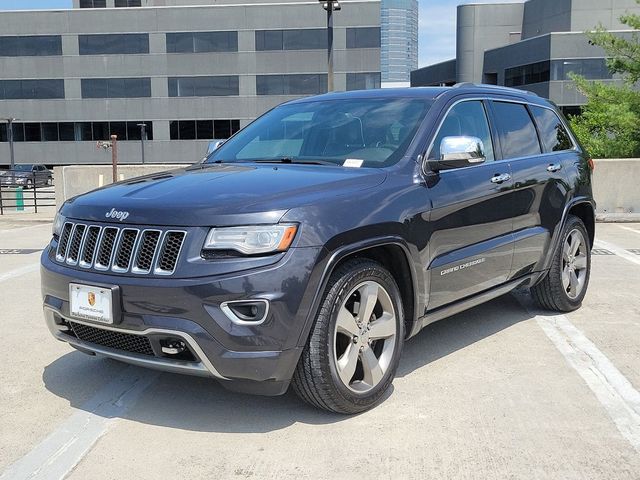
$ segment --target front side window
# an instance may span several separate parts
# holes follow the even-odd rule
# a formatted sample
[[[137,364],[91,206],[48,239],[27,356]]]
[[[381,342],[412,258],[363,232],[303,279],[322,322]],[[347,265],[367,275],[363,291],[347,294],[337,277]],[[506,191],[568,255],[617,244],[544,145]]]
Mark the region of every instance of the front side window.
[[[536,122],[543,146],[546,152],[551,152],[569,150],[573,148],[573,143],[566,129],[557,115],[551,110],[540,107],[532,106],[531,111]]]
[[[516,103],[498,102],[494,102],[494,109],[497,129],[500,136],[503,158],[506,159],[530,156],[536,155],[541,153],[539,141],[535,127],[525,105]]]
[[[361,167],[384,167],[398,162],[406,152],[422,120],[431,106],[432,101],[410,98],[381,98],[377,99],[352,99],[325,101],[312,101],[285,105],[275,108],[252,123],[215,151],[206,159],[208,163],[221,162],[282,161],[311,162],[332,163],[340,166],[348,159]]]
[[[484,143],[485,155],[487,161],[491,161],[495,160],[493,144],[486,113],[483,103],[475,100],[459,103],[450,109],[444,120],[433,143],[429,158],[435,160],[440,159],[440,146],[442,141],[445,137],[458,136],[466,136],[477,137]]]

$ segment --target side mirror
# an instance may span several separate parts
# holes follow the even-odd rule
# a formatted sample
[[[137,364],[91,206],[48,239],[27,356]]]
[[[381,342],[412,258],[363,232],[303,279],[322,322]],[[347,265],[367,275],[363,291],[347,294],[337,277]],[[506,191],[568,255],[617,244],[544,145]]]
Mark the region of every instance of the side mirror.
[[[436,160],[429,160],[429,165],[432,170],[436,171],[444,169],[460,168],[485,162],[486,158],[483,141],[476,137],[466,136],[451,136],[442,138],[440,146],[440,159]]]

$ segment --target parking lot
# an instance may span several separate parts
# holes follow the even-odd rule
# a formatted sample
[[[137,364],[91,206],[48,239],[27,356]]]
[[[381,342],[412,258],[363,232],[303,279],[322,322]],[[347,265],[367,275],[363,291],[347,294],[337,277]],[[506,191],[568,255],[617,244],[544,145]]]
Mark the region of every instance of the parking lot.
[[[406,345],[392,393],[374,410],[352,417],[329,414],[306,406],[290,392],[283,397],[257,397],[230,393],[211,380],[154,372],[83,354],[53,339],[43,323],[39,282],[38,258],[52,231],[49,216],[16,214],[0,217],[0,309],[4,335],[0,344],[0,479],[36,478],[107,479],[176,478],[542,478],[565,479],[640,478],[640,224],[598,224],[590,288],[582,309],[563,316],[535,310],[526,294],[508,295],[428,327]]]

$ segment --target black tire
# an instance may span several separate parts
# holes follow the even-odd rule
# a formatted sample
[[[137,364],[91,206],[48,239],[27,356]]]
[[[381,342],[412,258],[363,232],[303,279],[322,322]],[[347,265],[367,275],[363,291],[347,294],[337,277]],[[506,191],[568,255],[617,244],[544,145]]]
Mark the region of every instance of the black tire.
[[[584,224],[581,219],[573,215],[569,215],[562,231],[560,241],[556,248],[550,268],[543,280],[531,288],[532,297],[540,307],[549,310],[563,312],[569,312],[578,309],[581,305],[588,288],[591,266],[591,247],[588,233]],[[570,234],[577,230],[583,235],[586,260],[586,269],[584,281],[578,295],[572,298],[563,284],[562,275],[564,266],[563,255],[563,248]]]
[[[356,258],[341,265],[331,276],[309,337],[298,364],[292,380],[293,388],[297,395],[306,402],[321,409],[344,414],[355,414],[371,408],[377,403],[389,388],[395,376],[404,343],[404,316],[401,297],[398,286],[390,273],[378,263],[370,260]],[[338,312],[352,295],[358,295],[353,291],[360,285],[373,282],[382,287],[386,292],[395,312],[395,337],[388,339],[389,346],[393,346],[391,358],[385,371],[378,383],[367,392],[356,392],[349,388],[339,377],[334,354],[337,348],[334,337]],[[376,303],[376,308],[380,307],[381,303]],[[371,349],[376,347],[375,340]]]

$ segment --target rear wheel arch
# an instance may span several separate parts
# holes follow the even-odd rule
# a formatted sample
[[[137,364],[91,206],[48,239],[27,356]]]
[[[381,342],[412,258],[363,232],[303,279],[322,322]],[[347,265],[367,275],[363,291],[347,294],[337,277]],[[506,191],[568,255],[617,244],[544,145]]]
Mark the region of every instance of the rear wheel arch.
[[[589,237],[590,246],[593,247],[595,236],[595,213],[592,203],[584,201],[584,202],[576,203],[570,207],[565,218],[569,215],[573,215],[581,219],[585,226]]]

